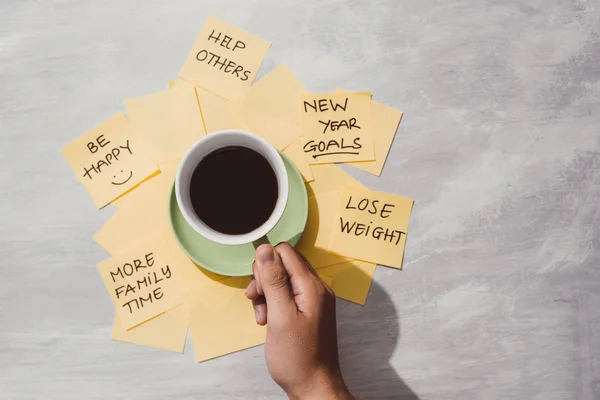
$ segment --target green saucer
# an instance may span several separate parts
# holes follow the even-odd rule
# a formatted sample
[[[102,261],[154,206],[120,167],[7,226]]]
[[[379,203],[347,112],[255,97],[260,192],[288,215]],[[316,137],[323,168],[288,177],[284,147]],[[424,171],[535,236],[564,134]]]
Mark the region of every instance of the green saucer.
[[[252,243],[240,245],[226,245],[213,242],[198,233],[187,223],[178,206],[173,185],[169,199],[169,216],[172,230],[181,248],[195,263],[212,272],[223,275],[232,276],[246,276],[252,274],[252,264],[254,260],[255,250]],[[284,154],[280,153],[288,172],[289,190],[288,199],[285,210],[280,220],[267,235],[269,242],[274,245],[285,241],[295,246],[304,231],[308,214],[308,201],[306,189],[301,175],[295,166]]]

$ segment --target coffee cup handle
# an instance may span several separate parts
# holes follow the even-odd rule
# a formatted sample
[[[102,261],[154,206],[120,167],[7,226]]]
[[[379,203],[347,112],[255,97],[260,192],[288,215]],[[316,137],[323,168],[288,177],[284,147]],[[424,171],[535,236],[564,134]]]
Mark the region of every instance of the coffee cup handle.
[[[255,250],[261,245],[264,244],[270,244],[270,242],[266,234],[260,238],[252,242],[252,244]]]

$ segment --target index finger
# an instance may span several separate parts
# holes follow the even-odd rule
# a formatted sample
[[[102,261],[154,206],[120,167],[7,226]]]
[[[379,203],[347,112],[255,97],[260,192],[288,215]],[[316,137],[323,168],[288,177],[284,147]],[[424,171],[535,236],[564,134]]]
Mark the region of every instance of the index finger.
[[[260,278],[259,274],[257,270],[257,265],[254,261],[252,265],[253,273],[256,283],[256,288],[258,295],[264,296],[264,292],[261,285]]]

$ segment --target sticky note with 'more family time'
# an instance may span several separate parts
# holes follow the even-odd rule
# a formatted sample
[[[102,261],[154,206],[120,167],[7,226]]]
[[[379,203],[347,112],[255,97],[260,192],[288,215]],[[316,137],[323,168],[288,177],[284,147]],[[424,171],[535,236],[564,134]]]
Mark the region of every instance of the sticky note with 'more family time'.
[[[157,165],[153,161],[149,151],[140,137],[134,135],[128,120],[123,113],[119,113],[69,144],[61,150],[74,172],[78,181],[83,184],[98,208],[102,208],[113,200],[131,189],[145,179],[158,171]]]
[[[213,17],[208,17],[195,42],[179,74],[180,77],[230,100],[241,98],[254,79],[270,46],[269,42]]]
[[[375,160],[371,103],[371,93],[335,93],[333,94],[313,94],[300,96],[300,121],[304,152],[310,164],[361,161],[370,161]]]
[[[174,258],[165,237],[165,233],[155,234],[113,257],[98,264],[98,269],[116,309],[117,316],[121,325],[125,329],[129,329],[169,310],[181,303],[180,290],[177,280],[176,267],[173,263]]]
[[[408,229],[408,225],[414,201],[404,197],[351,186],[340,189],[340,203],[329,245],[329,249],[339,254],[353,258],[399,269],[402,267],[402,263]]]

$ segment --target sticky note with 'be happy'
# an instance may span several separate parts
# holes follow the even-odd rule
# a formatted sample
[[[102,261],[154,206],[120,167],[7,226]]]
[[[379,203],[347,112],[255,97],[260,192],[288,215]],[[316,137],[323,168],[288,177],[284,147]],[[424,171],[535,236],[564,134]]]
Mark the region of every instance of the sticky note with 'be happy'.
[[[132,130],[127,118],[123,113],[119,113],[84,135],[64,147],[61,151],[74,171],[78,181],[84,185],[97,207],[101,208],[131,189],[145,179],[158,171],[158,167],[152,160],[148,151],[141,138],[132,134]]]

